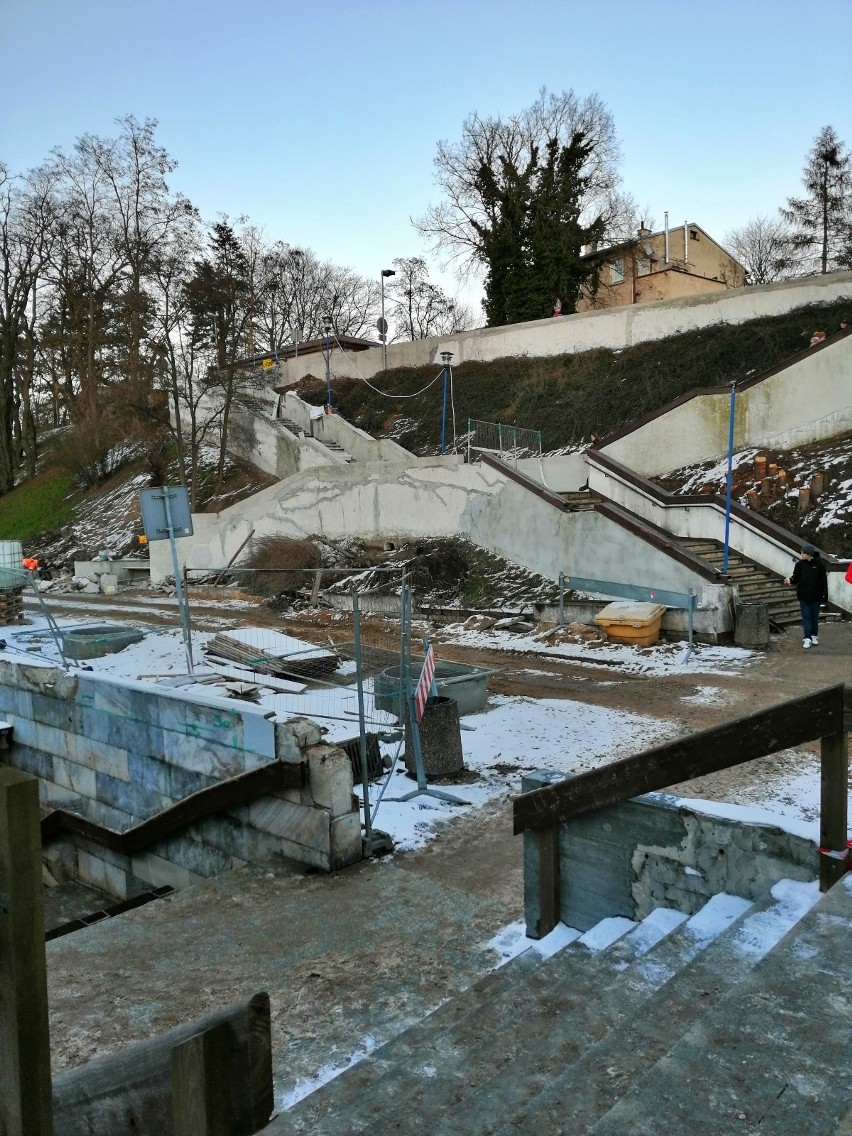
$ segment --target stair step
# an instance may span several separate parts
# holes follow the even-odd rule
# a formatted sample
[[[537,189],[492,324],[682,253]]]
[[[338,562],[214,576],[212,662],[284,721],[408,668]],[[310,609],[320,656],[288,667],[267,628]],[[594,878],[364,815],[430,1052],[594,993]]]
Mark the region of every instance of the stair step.
[[[695,1136],[737,1131],[821,1136],[840,1131],[839,1124],[848,1113],[850,1091],[849,1074],[838,1072],[837,1049],[849,1036],[852,957],[838,939],[852,924],[852,879],[849,875],[820,899],[742,981],[728,991],[656,1064],[590,1131],[596,1136],[679,1136],[686,1131]],[[825,945],[837,937],[839,946],[834,952]],[[754,1069],[754,1056],[759,1054],[759,1069]]]
[[[690,951],[689,936],[694,933],[700,947],[702,928],[687,924],[679,940],[675,936],[659,953],[637,963],[627,977],[628,982],[650,983],[654,988],[629,1021],[586,1050],[570,1070],[558,1071],[543,1093],[512,1116],[516,1129],[506,1125],[495,1132],[503,1136],[512,1131],[549,1132],[561,1128],[575,1136],[593,1131],[600,1118],[609,1113],[655,1064],[746,976],[804,914],[817,896],[816,885],[795,885],[744,910],[733,907],[719,933],[701,949]],[[700,912],[696,919],[703,918],[705,932],[713,926],[714,912]],[[625,1121],[620,1133],[634,1132],[633,1124]],[[694,1129],[681,1118],[680,1133]],[[716,1117],[717,1132],[725,1130]]]
[[[657,911],[638,927],[622,921],[603,921],[621,931],[625,925],[631,928],[618,942],[597,953],[590,953],[583,940],[593,943],[609,937],[610,929],[600,925],[482,1006],[475,999],[479,989],[474,987],[464,1015],[450,1025],[430,1019],[377,1051],[361,1064],[374,1066],[359,1073],[356,1092],[339,1088],[332,1103],[327,1088],[287,1114],[288,1132],[335,1133],[373,1130],[448,1132],[445,1109],[458,1109],[457,1101],[476,1092],[478,1118],[483,1098],[492,1099],[509,1070],[524,1100],[546,1088],[547,1078],[540,1072],[546,1059],[561,1069],[569,1058],[578,1058],[584,1046],[606,1034],[629,1010],[631,998],[622,986],[633,962],[650,954],[687,922],[680,912]],[[473,1124],[467,1131],[492,1132],[505,1118],[505,1103],[501,1114],[493,1115],[486,1106],[487,1124],[479,1128],[465,1110],[464,1125]],[[553,1027],[571,1017],[570,1041]],[[648,995],[643,986],[634,994],[640,1001]]]

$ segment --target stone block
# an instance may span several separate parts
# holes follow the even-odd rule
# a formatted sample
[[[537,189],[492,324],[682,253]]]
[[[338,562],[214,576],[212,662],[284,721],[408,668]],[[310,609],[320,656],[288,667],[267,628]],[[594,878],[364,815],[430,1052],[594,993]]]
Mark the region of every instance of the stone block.
[[[275,723],[274,727],[275,733],[275,757],[280,760],[299,761],[303,753],[297,737],[289,722],[287,723]]]
[[[179,734],[186,734],[186,712],[187,704],[185,700],[176,698],[160,692],[156,696],[152,696],[151,709],[151,724],[159,727],[164,731],[173,731]]]
[[[104,891],[120,900],[127,898],[127,875],[125,871],[82,849],[78,849],[78,873],[81,880]]]
[[[122,718],[132,718],[138,721],[150,722],[153,710],[153,701],[158,698],[158,692],[148,690],[142,684],[122,679],[99,676],[86,676],[87,688],[91,688],[93,709]]]
[[[329,869],[335,871],[362,860],[362,844],[360,816],[357,812],[344,816],[340,816],[332,820],[330,826],[330,838]]]
[[[238,713],[204,705],[186,704],[186,735],[190,738],[212,742],[222,747],[243,750],[243,721]]]
[[[83,733],[87,739],[128,751],[151,752],[152,745],[148,723],[137,720],[91,708],[84,708],[83,712]]]
[[[276,741],[276,728],[274,720],[255,713],[245,713],[242,717],[242,743],[246,758],[246,769],[274,760],[277,752]]]
[[[248,816],[250,825],[271,835],[287,839],[298,845],[314,848],[328,856],[330,849],[330,816],[325,810],[308,808],[276,797],[264,797],[248,805]]]
[[[309,748],[321,743],[325,731],[318,724],[307,718],[293,718],[286,725],[292,732],[300,751],[304,751]]]
[[[145,852],[131,858],[131,870],[134,876],[146,882],[149,888],[164,886],[168,885],[178,889],[190,886],[194,883],[198,882],[203,878],[151,852]]]
[[[137,818],[118,808],[99,801],[93,801],[88,798],[80,798],[81,805],[86,810],[85,815],[96,822],[117,832],[123,832],[137,823]]]
[[[75,736],[67,733],[66,731],[31,720],[13,720],[14,732],[14,742],[23,744],[45,753],[74,760]]]
[[[245,771],[244,756],[241,750],[218,744],[209,740],[166,730],[163,735],[163,760],[180,768],[213,777],[218,780],[234,776]]]
[[[128,757],[129,779],[147,789],[155,791],[174,803],[216,782],[218,779],[166,763],[153,756],[132,752]]]
[[[232,810],[231,814],[221,813],[204,818],[194,823],[189,831],[194,838],[231,855],[245,858],[244,851],[243,833],[247,828],[248,806],[240,806],[240,810],[244,810],[244,815],[236,815],[239,810]]]
[[[69,789],[83,796],[93,799],[97,799],[97,774],[91,769],[73,762],[54,756],[53,763],[53,781],[59,786]]]
[[[75,703],[46,694],[35,692],[28,695],[31,705],[31,716],[32,720],[67,731],[76,733],[81,731],[82,723],[82,707],[78,707]]]
[[[84,737],[77,737],[73,759],[79,764],[84,765],[108,776],[123,780],[129,780],[129,755],[127,751],[96,740]]]
[[[13,737],[13,743],[9,753],[8,762],[15,768],[28,773],[44,781],[51,782],[53,778],[53,756],[20,742],[17,737]]]
[[[118,809],[134,818],[133,823],[137,823],[156,814],[173,803],[167,796],[134,782],[114,778],[99,772],[95,774],[96,788],[95,799],[102,804]]]
[[[190,828],[159,842],[150,849],[152,853],[199,877],[208,878],[222,874],[230,870],[233,864],[232,855],[197,838],[198,834]]]
[[[327,809],[333,817],[345,815],[352,811],[353,778],[351,764],[345,752],[338,747],[329,745],[316,745],[307,750],[309,769],[309,784],[312,798],[316,806]]]
[[[46,809],[59,808],[65,808],[80,815],[89,816],[90,799],[82,796],[67,788],[57,785],[53,781],[39,780],[39,787],[40,802]]]
[[[26,720],[32,720],[33,716],[32,707],[32,696],[31,692],[19,689],[10,685],[1,685],[0,690],[0,712],[5,717],[12,715],[19,716]]]

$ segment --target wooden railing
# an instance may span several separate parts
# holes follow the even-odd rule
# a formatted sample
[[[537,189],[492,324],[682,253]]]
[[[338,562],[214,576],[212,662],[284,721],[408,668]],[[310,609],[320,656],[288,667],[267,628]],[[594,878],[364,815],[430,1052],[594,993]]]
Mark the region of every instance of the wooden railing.
[[[179,831],[195,821],[285,788],[303,788],[307,778],[307,762],[285,762],[276,760],[199,790],[166,809],[124,831],[116,831],[62,807],[53,810],[41,820],[41,837],[43,845],[64,833],[80,835],[119,854],[130,856],[139,854],[151,845]]]
[[[51,1078],[38,780],[12,768],[0,768],[0,1006],[0,1132],[8,1136],[114,1136],[131,1132],[138,1136],[251,1136],[267,1126],[274,1104],[271,1050],[271,1014],[268,994],[261,992],[118,1053],[102,1057]]]
[[[517,797],[513,805],[514,834],[533,831],[537,834],[540,926],[542,936],[555,927],[560,918],[559,825],[573,818],[659,790],[809,742],[819,740],[821,757],[820,855],[820,889],[825,891],[841,878],[850,864],[847,828],[848,734],[852,726],[852,686],[838,684],[671,742]]]

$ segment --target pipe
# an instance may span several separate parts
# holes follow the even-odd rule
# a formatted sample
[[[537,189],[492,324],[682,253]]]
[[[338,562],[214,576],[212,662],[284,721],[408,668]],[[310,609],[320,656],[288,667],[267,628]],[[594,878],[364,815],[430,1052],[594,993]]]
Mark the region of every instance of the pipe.
[[[688,256],[689,248],[688,244],[689,240],[688,222],[684,221],[684,267],[688,266]]]
[[[668,222],[669,215],[667,210],[664,214],[664,233],[665,237],[664,250],[664,258],[667,265],[669,261],[669,220]]]

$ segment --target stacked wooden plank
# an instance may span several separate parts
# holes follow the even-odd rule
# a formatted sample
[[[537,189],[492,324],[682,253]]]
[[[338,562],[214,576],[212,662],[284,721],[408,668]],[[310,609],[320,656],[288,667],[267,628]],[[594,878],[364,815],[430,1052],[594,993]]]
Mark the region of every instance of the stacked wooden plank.
[[[340,661],[335,650],[315,645],[269,629],[261,628],[243,628],[214,636],[205,649],[209,655],[232,662],[253,672],[286,678],[310,679],[327,677],[335,672]]]
[[[23,603],[23,589],[0,590],[0,624],[4,625],[23,621],[24,608]]]

